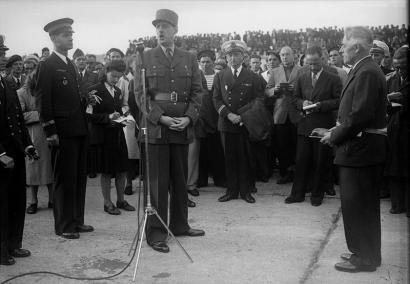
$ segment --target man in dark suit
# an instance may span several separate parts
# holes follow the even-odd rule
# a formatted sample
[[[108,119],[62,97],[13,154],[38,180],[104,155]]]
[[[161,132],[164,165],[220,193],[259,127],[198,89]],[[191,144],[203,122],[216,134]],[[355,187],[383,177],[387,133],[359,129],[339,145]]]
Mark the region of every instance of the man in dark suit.
[[[161,9],[156,12],[156,18],[152,23],[156,29],[158,46],[143,53],[143,67],[146,71],[146,85],[150,99],[147,107],[144,101],[140,79],[140,66],[136,68],[134,80],[136,101],[146,118],[142,120],[141,129],[147,128],[148,136],[148,149],[149,171],[149,178],[151,193],[151,202],[163,221],[167,222],[168,208],[168,191],[170,195],[170,218],[169,227],[175,236],[203,236],[205,231],[191,228],[188,223],[187,165],[188,161],[188,146],[193,138],[193,126],[199,117],[199,99],[203,92],[200,74],[196,57],[192,54],[175,47],[174,39],[178,29],[178,15],[173,11],[166,9]],[[149,215],[146,227],[146,235],[148,244],[155,250],[166,253],[170,251],[166,242],[168,233],[155,215]]]
[[[36,88],[36,93],[41,122],[46,134],[48,143],[53,149],[54,173],[54,205],[55,233],[67,239],[79,239],[79,232],[88,232],[93,231],[93,227],[84,224],[84,209],[86,185],[86,163],[87,149],[86,140],[88,131],[85,113],[85,105],[81,97],[79,76],[76,68],[67,56],[68,50],[72,48],[72,27],[73,19],[64,18],[49,23],[43,28],[49,34],[54,46],[54,52],[46,59],[40,63]]]
[[[332,111],[337,109],[339,104],[339,97],[341,92],[342,86],[338,76],[325,70],[322,65],[322,51],[320,47],[316,46],[307,48],[306,55],[308,70],[301,69],[298,73],[296,80],[294,99],[293,103],[297,109],[304,113],[298,124],[297,132],[298,132],[297,144],[295,178],[290,196],[285,199],[285,203],[303,202],[305,198],[305,192],[311,190],[311,204],[318,207],[322,202],[325,192],[330,191],[333,187],[333,182],[331,178],[332,160],[332,149],[326,145],[321,144],[319,139],[309,137],[313,129],[318,128],[330,128],[335,125],[335,121]],[[304,111],[303,109],[308,106],[312,107]]]
[[[16,93],[0,76],[0,265],[11,265],[15,263],[14,257],[25,257],[30,256],[30,252],[22,248],[22,243],[25,214],[26,199],[25,174],[25,154],[32,160],[37,153],[33,146],[25,124],[19,101]]]
[[[10,74],[6,77],[6,81],[9,86],[14,90],[16,90],[23,86],[25,82],[26,77],[23,73],[23,61],[20,55],[12,55],[8,60],[6,66],[6,68],[10,68]]]
[[[250,162],[250,147],[248,134],[246,129],[243,125],[240,114],[241,108],[247,107],[257,98],[263,99],[263,90],[260,76],[247,69],[242,66],[244,59],[246,47],[246,43],[236,40],[224,42],[221,48],[227,58],[228,63],[228,67],[215,75],[213,89],[214,87],[213,99],[215,107],[219,114],[218,129],[221,133],[225,152],[225,158],[227,189],[226,194],[217,199],[221,202],[224,202],[238,198],[238,195],[248,203],[254,203],[255,201],[251,194],[253,187],[253,178]]]
[[[98,75],[87,70],[86,67],[87,61],[86,63],[86,58],[82,50],[77,48],[73,54],[73,59],[79,73],[81,94],[82,96],[86,96],[88,89],[92,86],[98,83]]]
[[[357,26],[345,28],[343,43],[343,55],[345,64],[353,64],[352,69],[349,74],[348,80],[342,91],[336,126],[326,133],[321,142],[335,146],[336,150],[334,163],[339,166],[341,199],[341,203],[347,247],[352,254],[345,253],[340,256],[346,261],[334,265],[337,270],[352,272],[365,271],[375,271],[381,263],[381,239],[380,206],[378,186],[383,172],[383,164],[386,158],[386,123],[387,89],[385,77],[380,68],[369,55],[369,51],[372,46],[373,36],[369,29]]]

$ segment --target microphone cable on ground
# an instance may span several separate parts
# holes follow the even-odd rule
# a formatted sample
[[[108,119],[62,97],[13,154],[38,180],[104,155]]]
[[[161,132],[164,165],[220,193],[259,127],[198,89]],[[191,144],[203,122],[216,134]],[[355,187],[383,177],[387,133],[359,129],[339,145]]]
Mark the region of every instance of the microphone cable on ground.
[[[1,282],[0,284],[4,284],[9,283],[14,280],[20,278],[33,275],[44,274],[52,275],[63,278],[81,281],[88,281],[107,280],[115,277],[121,274],[130,266],[134,259],[137,251],[138,242],[143,240],[139,240],[140,230],[140,209],[141,191],[143,190],[142,183],[140,177],[139,185],[140,187],[138,199],[138,210],[137,214],[138,222],[138,228],[136,238],[137,236],[137,241],[130,260],[122,270],[112,275],[103,277],[77,277],[71,276],[49,271],[38,271],[23,273],[9,278]]]

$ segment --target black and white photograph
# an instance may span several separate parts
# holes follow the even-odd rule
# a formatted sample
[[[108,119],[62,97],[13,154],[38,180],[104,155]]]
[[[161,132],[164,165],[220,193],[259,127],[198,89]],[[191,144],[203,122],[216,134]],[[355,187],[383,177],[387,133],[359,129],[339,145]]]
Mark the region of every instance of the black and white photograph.
[[[0,0],[0,284],[58,283],[273,284],[410,284],[410,134],[408,65],[409,59],[409,3],[405,0],[123,0]]]

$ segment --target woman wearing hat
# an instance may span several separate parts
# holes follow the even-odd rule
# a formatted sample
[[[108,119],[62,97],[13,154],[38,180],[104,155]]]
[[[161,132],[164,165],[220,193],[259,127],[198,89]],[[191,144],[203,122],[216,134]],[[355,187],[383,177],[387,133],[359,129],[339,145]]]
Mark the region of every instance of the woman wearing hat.
[[[114,121],[122,116],[122,94],[119,88],[115,86],[125,70],[125,63],[120,60],[108,62],[105,68],[105,73],[100,83],[90,88],[89,93],[99,97],[101,101],[92,107],[92,112],[89,108],[90,119],[93,124],[92,130],[95,135],[102,137],[102,143],[97,146],[97,172],[101,174],[101,187],[104,200],[104,211],[112,215],[117,215],[121,214],[119,208],[129,211],[135,211],[135,208],[127,203],[124,199],[124,192],[127,167],[128,153],[124,134],[123,130],[124,124]],[[110,193],[111,189],[111,178],[115,177],[115,185],[117,193],[117,202],[115,207],[111,199]]]
[[[51,151],[48,145],[43,128],[40,123],[39,113],[36,107],[36,103],[34,95],[34,89],[36,82],[37,70],[35,70],[29,74],[25,83],[24,86],[17,91],[18,96],[21,106],[27,128],[33,143],[39,154],[39,160],[26,159],[26,184],[30,187],[32,199],[30,204],[26,211],[29,214],[36,214],[38,207],[38,200],[37,195],[39,186],[47,185],[49,195],[48,208],[53,208],[53,202],[52,183],[53,181],[51,159]]]

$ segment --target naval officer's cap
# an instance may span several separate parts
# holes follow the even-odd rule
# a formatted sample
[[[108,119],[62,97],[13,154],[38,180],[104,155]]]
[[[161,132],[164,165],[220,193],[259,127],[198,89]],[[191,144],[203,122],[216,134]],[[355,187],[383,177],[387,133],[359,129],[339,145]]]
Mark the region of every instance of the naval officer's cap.
[[[70,18],[64,18],[56,20],[55,20],[51,22],[44,26],[44,31],[50,34],[51,35],[57,35],[64,32],[69,32],[73,33],[72,25],[74,21]]]

